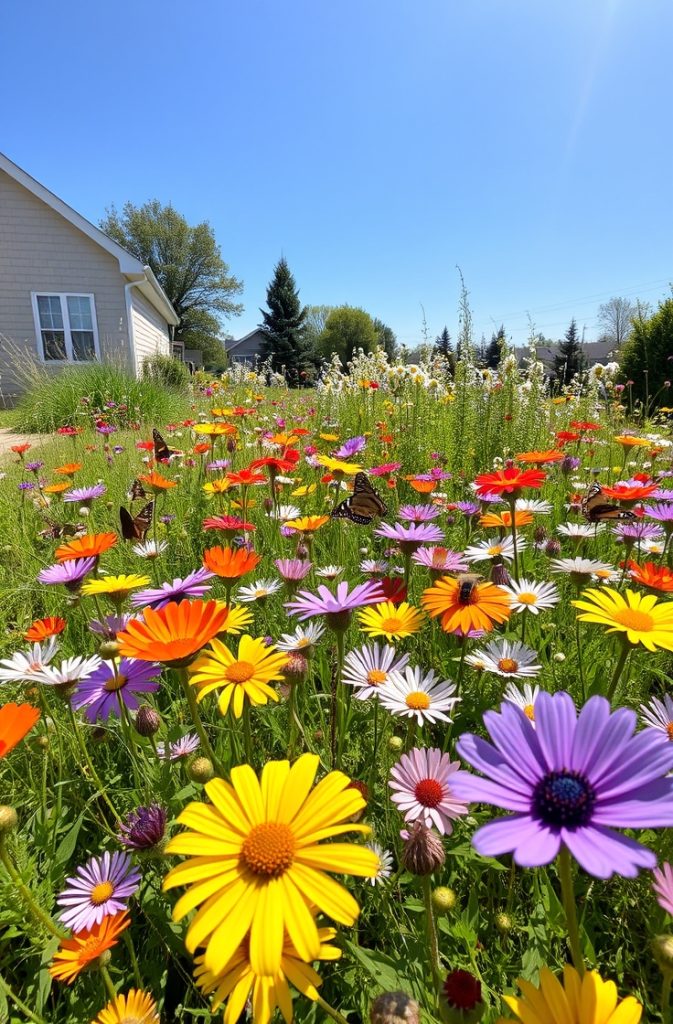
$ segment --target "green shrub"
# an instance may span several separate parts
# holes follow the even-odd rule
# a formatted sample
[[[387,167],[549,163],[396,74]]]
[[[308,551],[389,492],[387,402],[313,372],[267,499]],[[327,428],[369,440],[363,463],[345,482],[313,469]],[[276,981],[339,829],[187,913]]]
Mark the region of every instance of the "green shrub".
[[[142,374],[144,380],[148,380],[167,388],[184,393],[190,381],[190,375],[187,366],[179,360],[169,356],[159,354],[146,358],[143,363]]]

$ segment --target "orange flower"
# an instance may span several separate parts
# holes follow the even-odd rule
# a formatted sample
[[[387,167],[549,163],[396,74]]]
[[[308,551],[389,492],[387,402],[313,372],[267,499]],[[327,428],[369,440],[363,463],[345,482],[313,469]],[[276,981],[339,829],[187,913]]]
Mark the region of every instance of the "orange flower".
[[[565,457],[563,452],[558,449],[548,449],[550,450],[522,452],[516,455],[515,459],[520,462],[540,465],[562,461]]]
[[[513,497],[517,496],[523,488],[530,487],[535,489],[540,488],[547,476],[542,470],[522,470],[515,467],[508,467],[503,469],[477,476],[476,481],[478,495],[493,493],[505,494]]]
[[[624,503],[633,503],[642,500],[652,494],[658,489],[660,485],[656,483],[645,485],[630,485],[623,483],[618,483],[613,487],[603,486],[602,491],[604,495]]]
[[[194,454],[204,454],[211,450],[211,445],[206,442],[202,442],[194,445],[193,450]]]
[[[47,618],[34,621],[31,626],[24,635],[25,640],[33,642],[40,642],[50,637],[60,634],[66,627],[66,622],[63,618],[57,617],[49,617]]]
[[[99,957],[101,953],[117,944],[120,935],[130,924],[129,912],[122,912],[105,918],[91,929],[85,929],[74,935],[72,939],[62,941],[49,968],[49,972],[54,979],[71,984],[83,970]]]
[[[51,494],[58,494],[62,493],[70,488],[71,484],[68,482],[58,482],[45,486],[43,489],[44,493]]]
[[[32,446],[30,443],[24,443],[11,446],[11,451],[17,454],[22,457],[24,453],[28,451]]]
[[[61,545],[55,550],[55,556],[58,562],[63,562],[79,558],[97,557],[117,543],[117,534],[110,532],[98,534],[89,534]]]
[[[444,576],[423,592],[421,603],[432,619],[441,616],[441,626],[445,632],[454,632],[461,631],[465,636],[471,630],[483,630],[489,633],[493,628],[493,624],[507,621],[511,614],[509,594],[501,588],[489,582],[475,583],[466,599],[460,595],[464,588],[458,578]]]
[[[252,472],[250,469],[245,469],[238,472],[232,472],[225,474],[232,485],[249,486],[253,484],[266,483],[266,478],[264,474]]]
[[[437,481],[411,478],[407,477],[407,479],[410,485],[417,493],[424,494],[430,494],[436,489]]]
[[[26,735],[34,726],[40,717],[40,710],[28,704],[21,704],[9,703],[0,707],[0,758],[6,756]]]
[[[175,666],[185,665],[214,637],[222,631],[229,614],[228,608],[221,602],[212,600],[207,602],[184,600],[178,603],[171,602],[159,611],[147,607],[143,613],[144,621],[133,619],[127,625],[126,629],[117,634],[120,654],[145,661],[156,661]]]
[[[227,579],[238,579],[254,569],[261,560],[261,556],[244,548],[234,549],[228,546],[224,547],[215,546],[206,550],[203,555],[203,563],[206,568],[220,577]]]
[[[485,527],[496,527],[502,529],[507,529],[511,528],[512,522],[512,515],[510,510],[504,510],[499,513],[487,513],[481,516],[478,521],[480,526]],[[517,510],[515,513],[515,527],[530,525],[534,520],[533,514],[526,510]]]
[[[151,490],[156,494],[177,486],[177,482],[167,479],[153,469],[149,474],[141,475],[138,478],[141,482],[146,483]]]
[[[634,561],[630,561],[628,565],[630,576],[633,581],[653,590],[660,592],[673,592],[673,571],[666,566],[661,566],[649,561],[640,566]]]
[[[73,463],[68,463],[56,468],[53,472],[72,477],[82,468],[82,463],[75,462]]]
[[[651,441],[644,438],[640,438],[636,436],[628,435],[617,435],[613,439],[622,446],[625,450],[636,447],[647,447],[651,445]]]

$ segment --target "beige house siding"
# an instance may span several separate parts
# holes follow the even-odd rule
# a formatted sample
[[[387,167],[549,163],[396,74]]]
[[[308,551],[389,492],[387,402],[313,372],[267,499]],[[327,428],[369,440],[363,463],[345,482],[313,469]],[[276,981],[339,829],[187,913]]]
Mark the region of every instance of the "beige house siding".
[[[136,372],[141,373],[144,359],[155,354],[167,355],[171,355],[171,345],[167,323],[162,317],[139,292],[137,288],[131,288],[131,309],[136,366]]]
[[[132,368],[130,352],[123,277],[117,260],[52,209],[0,169],[0,335],[10,339],[10,345],[22,350],[36,361],[40,360],[30,293],[89,293],[94,295],[100,351],[102,360],[113,360]],[[13,358],[4,342],[0,340],[0,395],[8,396],[24,390],[12,369]],[[44,364],[56,370],[67,364],[53,362]]]

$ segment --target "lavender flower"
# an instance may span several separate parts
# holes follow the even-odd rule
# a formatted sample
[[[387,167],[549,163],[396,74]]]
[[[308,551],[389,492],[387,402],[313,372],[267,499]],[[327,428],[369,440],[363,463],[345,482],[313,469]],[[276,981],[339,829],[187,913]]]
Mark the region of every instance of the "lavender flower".
[[[108,488],[103,484],[92,485],[92,486],[74,489],[65,493],[62,499],[64,503],[71,502],[87,507],[97,498],[105,494]]]
[[[300,591],[298,597],[293,601],[286,603],[285,606],[291,613],[299,615],[301,621],[320,615],[324,615],[328,626],[333,629],[344,630],[350,621],[352,612],[355,608],[384,601],[385,595],[379,581],[373,580],[358,585],[349,593],[349,584],[344,582],[339,583],[334,594],[324,585],[319,585],[317,596],[307,591]]]
[[[138,890],[141,875],[138,869],[132,866],[129,854],[117,852],[112,854],[105,852],[101,858],[93,857],[83,866],[78,868],[76,875],[67,879],[68,886],[57,897],[58,905],[65,908],[60,915],[62,922],[76,933],[101,923],[104,918],[126,910],[129,898]]]
[[[274,563],[279,573],[283,580],[293,582],[297,582],[303,580],[308,574],[312,567],[311,561],[295,558],[293,559],[277,559]]]
[[[170,601],[179,602],[185,599],[201,598],[211,587],[205,581],[213,578],[215,574],[203,567],[194,571],[183,579],[175,578],[172,583],[164,582],[159,588],[148,588],[137,592],[131,596],[131,604],[135,607],[150,607],[156,610],[163,609]]]
[[[110,663],[104,662],[99,669],[80,683],[71,698],[72,707],[77,710],[85,708],[85,717],[91,724],[99,718],[105,721],[112,715],[119,718],[121,714],[121,702],[128,710],[136,710],[138,706],[137,694],[155,692],[159,689],[158,675],[161,669],[159,665],[151,662],[142,662],[124,658],[114,670]]]
[[[343,445],[334,452],[334,457],[338,459],[347,459],[357,454],[365,448],[366,440],[365,436],[357,436],[347,440]]]
[[[28,462],[25,463],[25,469],[36,474],[43,468],[44,462],[40,460],[36,461]]]
[[[443,532],[437,527],[431,524],[414,524],[407,526],[400,524],[391,525],[384,522],[373,532],[377,535],[395,541],[404,553],[415,552],[422,544],[439,542],[443,539]]]
[[[51,585],[64,585],[69,591],[77,591],[85,577],[96,566],[96,557],[69,560],[63,563],[53,565],[41,571],[37,578],[40,583]]]
[[[120,615],[110,615],[106,616],[101,620],[93,620],[89,622],[88,628],[95,634],[101,636],[104,640],[115,641],[118,633],[125,629],[128,623],[134,616],[129,613],[123,613]]]
[[[167,749],[165,744],[161,742],[157,743],[157,752],[160,758],[173,761],[186,757],[198,749],[200,743],[199,738],[196,734],[187,734],[176,741],[169,743]]]
[[[480,512],[480,507],[476,502],[460,501],[455,503],[455,508],[468,518],[476,515]]]
[[[149,850],[158,845],[164,837],[167,819],[167,812],[161,805],[154,803],[147,806],[141,806],[127,815],[124,822],[120,824],[118,832],[120,843],[128,849],[141,850]]]
[[[662,534],[661,527],[653,523],[640,523],[630,523],[620,524],[612,530],[613,534],[619,538],[623,542],[631,544],[635,542],[641,542],[645,540],[655,540],[661,538]]]
[[[421,548],[412,554],[412,561],[427,568],[436,573],[446,573],[467,572],[468,564],[463,554],[441,547],[431,546]]]
[[[399,518],[418,524],[436,519],[441,514],[441,510],[437,505],[419,504],[416,505],[406,504],[399,508],[398,515]]]

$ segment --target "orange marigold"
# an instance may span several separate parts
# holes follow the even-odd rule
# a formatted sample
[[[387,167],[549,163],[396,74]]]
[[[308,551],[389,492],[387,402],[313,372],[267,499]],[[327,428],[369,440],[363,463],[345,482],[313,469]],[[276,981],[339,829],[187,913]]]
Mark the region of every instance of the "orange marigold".
[[[70,984],[77,978],[79,974],[97,959],[102,952],[115,946],[120,935],[131,924],[128,912],[122,912],[115,915],[108,916],[92,928],[81,931],[68,940],[63,940],[49,968],[49,973],[57,980]]]
[[[137,478],[142,482],[146,484],[155,494],[162,492],[177,486],[177,482],[166,478],[153,469],[149,474],[141,475]]]
[[[66,627],[66,621],[62,618],[57,616],[53,616],[34,621],[24,635],[24,639],[31,642],[40,642],[50,637],[60,634]]]
[[[523,452],[516,455],[515,459],[520,462],[540,465],[562,461],[565,457],[563,452],[558,449],[549,449],[547,450],[533,451]]]
[[[510,595],[503,589],[489,582],[480,582],[471,587],[467,596],[463,593],[465,589],[458,578],[443,576],[422,593],[421,603],[432,619],[441,616],[441,626],[445,632],[461,632],[465,635],[474,630],[492,631],[494,623],[502,623],[508,620],[511,614]]]
[[[673,570],[664,565],[657,565],[650,561],[640,565],[634,561],[630,561],[628,565],[630,577],[633,581],[658,592],[673,592]]]

